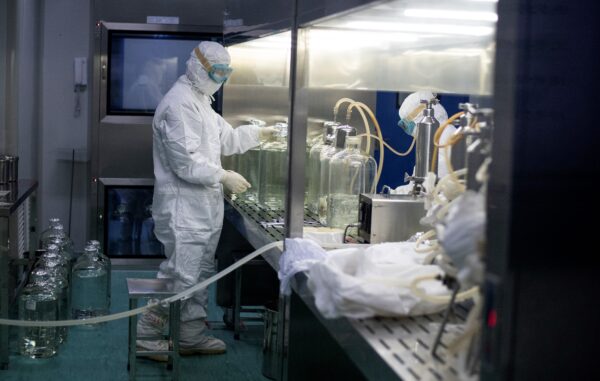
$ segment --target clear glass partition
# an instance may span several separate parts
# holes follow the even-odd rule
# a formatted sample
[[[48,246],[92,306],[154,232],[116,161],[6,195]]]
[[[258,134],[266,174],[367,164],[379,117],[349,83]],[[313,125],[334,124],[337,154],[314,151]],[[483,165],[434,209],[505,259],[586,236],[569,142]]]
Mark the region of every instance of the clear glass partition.
[[[411,92],[427,90],[437,96],[444,110],[436,115],[441,124],[459,111],[459,103],[472,102],[486,107],[492,105],[496,21],[496,0],[393,0],[380,2],[302,25],[298,35],[298,47],[303,52],[301,64],[303,72],[301,85],[307,93],[307,122],[308,130],[306,175],[307,181],[306,206],[310,211],[318,214],[320,222],[328,227],[342,230],[359,222],[359,193],[380,193],[386,185],[394,189],[407,183],[405,176],[413,175],[416,146],[410,146],[415,140],[398,126],[400,106]],[[368,156],[377,161],[378,169],[372,183],[367,181],[359,186],[351,179],[352,188],[343,194],[347,204],[331,205],[339,192],[333,192],[343,180],[328,172],[328,167],[339,165],[345,154],[348,158],[352,151],[355,155],[345,161],[370,163]],[[349,149],[347,137],[328,130],[327,122],[351,126],[359,140],[352,139]],[[356,180],[372,169],[354,169]],[[459,163],[463,149],[456,147],[453,158]],[[356,216],[344,220],[327,218],[333,215]],[[359,143],[362,159],[351,147]]]
[[[347,89],[362,89],[398,91],[433,90],[440,93],[450,93],[488,95],[492,94],[492,80],[497,16],[495,0],[393,0],[341,16],[314,23],[307,27],[308,71],[308,87]]]
[[[259,38],[228,47],[232,60],[233,73],[224,88],[223,117],[234,127],[247,124],[254,124],[260,127],[274,127],[278,131],[272,138],[262,141],[260,146],[250,150],[244,154],[231,156],[222,158],[223,167],[238,172],[250,182],[252,187],[243,194],[232,197],[234,204],[241,208],[247,208],[248,213],[259,216],[264,224],[282,235],[285,227],[284,220],[285,199],[287,191],[288,152],[288,120],[290,112],[290,83],[291,32],[287,31]]]

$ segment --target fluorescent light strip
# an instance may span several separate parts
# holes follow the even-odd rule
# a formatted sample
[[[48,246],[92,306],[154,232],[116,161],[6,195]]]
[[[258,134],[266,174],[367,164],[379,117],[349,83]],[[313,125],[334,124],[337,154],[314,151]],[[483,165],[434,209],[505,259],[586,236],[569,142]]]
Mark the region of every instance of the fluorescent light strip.
[[[465,11],[445,10],[435,9],[437,10],[427,9],[421,9],[412,8],[404,10],[404,16],[410,17],[421,18],[444,19],[478,21],[483,21],[496,22],[498,18],[497,14],[493,12],[479,12]]]
[[[494,27],[474,26],[466,26],[451,24],[420,24],[379,22],[359,21],[354,21],[352,22],[348,22],[345,26],[350,29],[360,29],[372,31],[406,32],[428,33],[435,34],[457,35],[476,36],[491,36],[494,32]]]

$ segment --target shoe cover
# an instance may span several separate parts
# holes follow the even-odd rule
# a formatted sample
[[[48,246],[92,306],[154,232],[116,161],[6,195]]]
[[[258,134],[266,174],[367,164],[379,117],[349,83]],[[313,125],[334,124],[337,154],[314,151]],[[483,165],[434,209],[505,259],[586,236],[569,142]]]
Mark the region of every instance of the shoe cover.
[[[168,312],[166,308],[158,305],[150,310],[149,310],[142,314],[137,323],[137,337],[150,336],[155,336],[162,335],[167,324],[168,320]],[[155,302],[158,300],[150,300],[150,302]]]
[[[169,349],[168,342],[165,340],[137,340],[136,344],[138,351],[168,351]],[[168,355],[145,355],[140,357],[142,357],[150,359],[155,361],[162,362],[168,362]]]
[[[218,354],[226,352],[226,345],[222,340],[209,336],[204,335],[206,328],[205,321],[202,319],[199,319],[181,323],[180,332],[180,352],[182,355],[205,354]]]

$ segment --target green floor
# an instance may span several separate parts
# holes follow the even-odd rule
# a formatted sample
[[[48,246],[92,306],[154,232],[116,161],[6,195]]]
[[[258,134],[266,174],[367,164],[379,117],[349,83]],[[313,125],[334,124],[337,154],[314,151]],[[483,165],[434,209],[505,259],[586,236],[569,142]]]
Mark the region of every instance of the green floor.
[[[67,342],[62,344],[57,355],[51,359],[34,360],[21,357],[16,354],[11,356],[9,370],[0,371],[0,380],[5,381],[21,380],[26,381],[66,381],[75,380],[112,381],[127,380],[127,345],[128,325],[127,320],[118,320],[93,329],[87,328],[71,328]],[[242,334],[240,341],[234,341],[232,332],[222,329],[214,329],[209,333],[227,342],[228,350],[226,355],[183,357],[181,362],[180,375],[181,381],[190,380],[269,380],[261,375],[262,355],[262,325],[249,326]],[[154,276],[154,272],[114,271],[112,279],[112,312],[124,311],[128,304],[125,278],[130,277],[145,278]],[[170,379],[169,372],[165,370],[165,366],[148,360],[140,359],[138,363],[138,380],[157,380]],[[221,322],[222,310],[214,305],[214,288],[212,288],[209,321]]]

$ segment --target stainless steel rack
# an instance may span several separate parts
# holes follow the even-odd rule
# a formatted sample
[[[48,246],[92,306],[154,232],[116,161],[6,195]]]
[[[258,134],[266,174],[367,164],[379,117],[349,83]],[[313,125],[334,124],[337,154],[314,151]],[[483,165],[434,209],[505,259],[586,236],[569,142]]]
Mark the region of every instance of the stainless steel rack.
[[[36,237],[35,233],[36,219],[35,195],[38,184],[36,180],[21,180],[3,187],[0,199],[0,317],[8,318],[12,303],[25,281],[25,274],[29,261],[25,254],[27,252],[31,253],[36,246]],[[7,369],[9,362],[9,326],[0,326],[0,369]]]
[[[464,332],[465,322],[470,306],[456,304],[453,315],[445,329],[437,354],[438,358],[432,356],[432,347],[443,318],[443,314],[427,315],[417,317],[401,318],[378,318],[353,320],[352,324],[360,335],[364,338],[381,357],[383,361],[395,371],[402,380],[414,380],[418,381],[429,380],[477,380],[477,375],[469,376],[460,370],[464,359],[457,354],[451,354],[448,349],[451,342]]]

